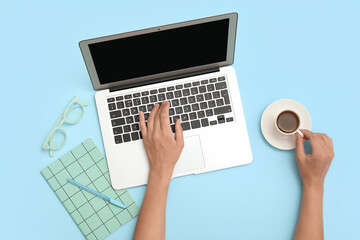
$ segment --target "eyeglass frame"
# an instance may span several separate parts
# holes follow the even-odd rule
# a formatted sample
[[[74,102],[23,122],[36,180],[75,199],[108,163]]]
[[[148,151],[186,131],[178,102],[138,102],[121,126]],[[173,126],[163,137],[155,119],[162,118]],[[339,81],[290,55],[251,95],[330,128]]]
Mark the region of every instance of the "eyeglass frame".
[[[54,151],[61,149],[64,145],[67,139],[67,135],[65,130],[62,127],[63,123],[65,123],[73,125],[79,123],[82,118],[84,114],[84,107],[88,106],[90,102],[86,101],[82,103],[81,104],[79,97],[75,96],[68,105],[55,124],[46,138],[42,146],[42,149],[45,150],[49,149],[49,154],[51,157],[55,155]],[[76,103],[80,106],[82,111],[81,115],[78,120],[74,121],[70,121],[66,119],[67,114],[73,109],[79,106],[72,104]],[[61,131],[65,137],[65,138],[62,144],[56,147],[52,147],[52,140],[53,136],[57,131]]]

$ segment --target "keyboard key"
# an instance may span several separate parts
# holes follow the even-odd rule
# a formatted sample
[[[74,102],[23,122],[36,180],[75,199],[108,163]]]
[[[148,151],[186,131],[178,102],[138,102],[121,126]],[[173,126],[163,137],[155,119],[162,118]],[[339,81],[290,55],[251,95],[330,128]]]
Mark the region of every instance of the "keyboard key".
[[[132,115],[138,114],[138,108],[136,107],[134,107],[130,109]]]
[[[159,90],[159,94],[160,93],[166,92],[166,89],[164,88],[160,88]]]
[[[190,130],[190,123],[188,122],[185,122],[181,123],[181,125],[183,129],[183,131]]]
[[[150,98],[150,102],[152,102],[153,103],[158,101],[157,98],[157,96],[155,95],[151,95]]]
[[[155,105],[153,104],[148,104],[147,107],[148,112],[151,112],[153,108]]]
[[[169,86],[171,87],[167,87],[167,91],[171,91],[175,90],[175,87],[173,86]]]
[[[176,107],[180,105],[180,103],[178,99],[175,99],[171,101],[172,105],[172,107]]]
[[[218,90],[226,88],[227,86],[226,82],[219,82],[215,84],[216,90]]]
[[[152,89],[154,90],[150,90],[150,94],[157,94],[158,92],[158,90],[156,89]]]
[[[233,117],[228,117],[230,118],[226,118],[226,122],[232,122],[234,120]]]
[[[184,87],[181,85],[176,85],[175,88],[178,89],[182,89]]]
[[[148,104],[149,102],[149,98],[147,97],[142,97],[141,100],[142,104]]]
[[[197,118],[197,114],[194,112],[190,112],[192,113],[189,113],[190,120],[198,119]]]
[[[121,102],[117,102],[116,105],[117,105],[117,109],[121,109],[124,108],[124,103],[122,100]]]
[[[193,104],[191,105],[192,107],[192,111],[198,111],[200,108],[198,103]]]
[[[122,143],[123,141],[122,140],[122,136],[120,135],[116,136],[115,137],[115,143],[118,144]]]
[[[109,103],[114,102],[116,100],[113,98],[108,98],[107,101]]]
[[[123,109],[122,112],[123,116],[129,116],[130,114],[130,113],[129,109]]]
[[[113,128],[113,131],[114,135],[120,134],[123,133],[122,127],[115,127],[117,128]]]
[[[142,139],[143,139],[141,132],[142,131],[138,132],[141,140]]]
[[[195,97],[194,96],[190,96],[189,98],[188,96],[188,100],[189,104],[195,103],[196,101]]]
[[[140,98],[135,98],[137,99],[133,99],[133,102],[134,106],[139,106],[141,103]]]
[[[191,108],[190,105],[186,105],[182,107],[184,108],[183,109],[185,113],[191,112]]]
[[[196,87],[194,87],[190,89],[192,95],[194,95],[198,94],[198,88]]]
[[[143,96],[148,96],[149,95],[149,91],[145,91],[140,94]]]
[[[204,86],[200,86],[199,89],[199,93],[203,93],[206,92],[206,87]]]
[[[216,105],[214,100],[212,100],[208,102],[208,107],[210,108],[214,108]]]
[[[184,89],[182,90],[183,96],[189,96],[190,94],[190,93],[189,89]]]
[[[131,135],[132,140],[134,141],[135,140],[139,140],[139,136],[138,132],[132,132]]]
[[[133,98],[137,98],[140,97],[140,93],[134,93],[133,96]]]
[[[216,78],[212,78],[208,80],[210,81],[208,82],[213,83],[217,81]]]
[[[174,92],[175,98],[179,98],[182,97],[181,90],[178,90]]]
[[[224,115],[219,115],[218,118],[218,123],[220,124],[225,123],[225,119]]]
[[[198,102],[204,101],[204,96],[201,94],[197,95],[196,96],[197,103]]]
[[[131,124],[134,123],[134,120],[132,116],[128,116],[130,117],[126,117],[126,122],[127,124]]]
[[[131,128],[130,125],[125,125],[123,128],[123,129],[125,133],[130,132],[131,132]]]
[[[213,84],[209,84],[208,86],[207,84],[207,88],[208,92],[213,91],[214,91],[214,85]]]
[[[217,125],[217,121],[215,120],[211,121],[210,120],[210,125]]]
[[[209,117],[209,116],[213,116],[213,110],[211,109],[207,109],[206,111],[205,109],[206,116]]]
[[[192,86],[199,86],[200,84],[200,82],[198,81],[194,82],[193,81]]]
[[[119,109],[118,111],[114,111],[110,112],[110,117],[113,118],[117,118],[122,116],[121,113],[121,112]]]
[[[211,93],[206,93],[204,94],[205,100],[211,100],[212,98],[212,97]]]
[[[201,127],[200,122],[199,120],[193,120],[195,121],[191,121],[191,125],[192,129],[200,128]]]
[[[124,134],[123,137],[124,142],[130,142],[131,141],[130,134]]]
[[[223,75],[222,77],[218,77],[218,81],[224,81],[225,79],[225,77]]]
[[[133,100],[125,100],[125,106],[128,107],[132,107],[133,106],[132,101]]]
[[[222,98],[218,99],[216,101],[217,106],[223,106],[224,104],[224,102]]]
[[[180,101],[181,105],[184,105],[188,103],[187,98],[181,98]]]
[[[108,104],[108,109],[111,111],[116,109],[116,107],[115,103],[110,103],[112,104]]]
[[[228,90],[221,90],[221,95],[224,99],[226,105],[230,104],[229,93],[228,95]]]
[[[165,99],[165,94],[161,93],[163,94],[159,94],[158,97],[159,102],[160,101],[164,101]]]
[[[208,108],[207,103],[205,102],[201,102],[200,105],[200,109],[204,109]]]
[[[218,91],[214,91],[213,93],[212,91],[213,98],[216,99],[216,98],[220,98],[220,92]]]
[[[139,122],[139,115],[135,115],[134,117],[134,121],[137,122]]]
[[[113,127],[116,126],[124,125],[125,123],[125,119],[124,118],[120,118],[118,119],[112,120],[111,122]]]
[[[201,83],[202,85],[207,84],[208,84],[208,80],[202,80]]]
[[[116,101],[120,101],[124,99],[123,96],[118,96],[117,98],[116,96]]]
[[[198,118],[204,118],[205,116],[205,112],[203,111],[198,111],[197,114]]]
[[[127,99],[131,99],[132,97],[132,95],[130,94],[128,94],[124,96],[126,100]]]
[[[173,122],[175,123],[177,119],[180,119],[180,117],[181,116],[177,115],[173,117]]]
[[[204,127],[209,126],[209,122],[207,118],[203,118],[202,120],[201,118],[201,123],[202,127]]]
[[[175,108],[176,115],[177,114],[182,114],[183,112],[183,108],[182,107],[179,107]]]
[[[141,111],[145,113],[146,112],[146,108],[143,104],[142,106],[139,106],[139,111]]]
[[[175,126],[176,125],[172,124],[170,126],[173,133],[175,133]]]
[[[188,83],[184,84],[184,87],[187,88],[191,87],[191,83]]]
[[[231,112],[231,106],[227,105],[229,106],[217,107],[219,108],[214,108],[214,114],[217,115]]]
[[[169,101],[169,99],[173,99],[174,97],[174,96],[173,92],[168,92],[166,93],[166,97]]]
[[[170,108],[169,111],[169,116],[175,115],[175,112],[174,108]]]
[[[181,121],[184,122],[189,120],[189,118],[188,114],[182,114],[181,117]]]

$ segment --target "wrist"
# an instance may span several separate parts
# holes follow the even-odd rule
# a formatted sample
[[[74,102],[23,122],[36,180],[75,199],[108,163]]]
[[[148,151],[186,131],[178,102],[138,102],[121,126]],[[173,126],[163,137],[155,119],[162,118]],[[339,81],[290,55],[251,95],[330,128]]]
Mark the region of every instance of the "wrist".
[[[153,183],[160,186],[167,186],[170,184],[171,176],[172,178],[172,173],[160,171],[152,170],[150,170],[149,173],[148,180],[148,184],[151,183]]]
[[[324,190],[324,184],[322,183],[318,183],[314,184],[313,182],[313,184],[303,183],[303,192],[315,193],[319,193],[323,194]]]

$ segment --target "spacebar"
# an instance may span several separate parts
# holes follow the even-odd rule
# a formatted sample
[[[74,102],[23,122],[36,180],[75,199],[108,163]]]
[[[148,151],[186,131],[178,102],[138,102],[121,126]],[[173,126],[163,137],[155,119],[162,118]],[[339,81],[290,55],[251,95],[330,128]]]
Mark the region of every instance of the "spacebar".
[[[224,106],[222,107],[214,108],[214,113],[215,115],[227,113],[231,112],[231,106]]]

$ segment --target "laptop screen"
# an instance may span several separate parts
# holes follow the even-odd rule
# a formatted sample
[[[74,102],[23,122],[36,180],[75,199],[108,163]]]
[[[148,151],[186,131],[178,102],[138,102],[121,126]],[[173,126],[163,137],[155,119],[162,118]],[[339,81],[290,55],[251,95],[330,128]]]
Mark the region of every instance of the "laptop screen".
[[[229,19],[223,19],[214,21],[150,33],[90,44],[89,48],[100,83],[104,84],[156,74],[221,62],[226,60],[227,56],[229,25]]]

